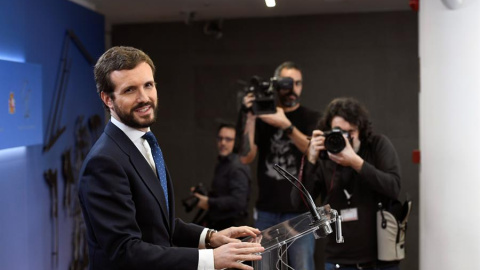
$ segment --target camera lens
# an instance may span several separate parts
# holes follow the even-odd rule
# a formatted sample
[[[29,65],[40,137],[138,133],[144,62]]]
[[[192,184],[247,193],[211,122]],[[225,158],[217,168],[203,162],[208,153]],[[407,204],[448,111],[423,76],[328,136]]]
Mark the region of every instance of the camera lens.
[[[345,147],[346,146],[344,137],[343,136],[342,132],[338,131],[340,132],[332,132],[330,133],[326,136],[324,145],[328,152],[335,154],[340,153]]]

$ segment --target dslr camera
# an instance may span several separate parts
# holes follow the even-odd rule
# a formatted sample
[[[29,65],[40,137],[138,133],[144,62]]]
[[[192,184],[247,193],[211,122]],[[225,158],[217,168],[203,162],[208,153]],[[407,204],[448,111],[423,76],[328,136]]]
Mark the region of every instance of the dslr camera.
[[[194,193],[198,193],[202,195],[206,195],[207,194],[207,190],[206,189],[203,185],[202,183],[199,183],[194,189],[191,195],[186,198],[182,199],[182,203],[184,207],[186,212],[188,213],[192,211],[195,208],[199,201],[199,199],[192,194]]]
[[[332,129],[332,130],[324,132],[323,136],[325,137],[324,145],[326,149],[327,150],[324,150],[320,151],[319,156],[320,159],[327,160],[329,159],[328,154],[328,152],[335,154],[339,153],[346,147],[346,143],[344,137],[345,135],[351,144],[352,142],[349,133],[339,128],[336,127]]]
[[[293,79],[289,77],[273,77],[268,80],[264,80],[257,76],[253,76],[250,81],[250,84],[244,89],[248,93],[254,93],[255,99],[253,103],[252,110],[255,115],[267,114],[271,114],[276,112],[276,92],[281,89],[292,90],[293,88]]]

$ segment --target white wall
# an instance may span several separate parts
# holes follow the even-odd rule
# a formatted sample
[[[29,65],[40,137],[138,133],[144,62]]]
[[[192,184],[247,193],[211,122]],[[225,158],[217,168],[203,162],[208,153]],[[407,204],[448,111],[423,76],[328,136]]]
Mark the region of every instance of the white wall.
[[[420,0],[420,68],[421,74],[420,111],[420,147],[421,151],[420,188],[420,270],[478,269],[478,261],[480,254],[480,230],[476,229],[480,222],[480,0],[464,0],[460,8],[453,10],[446,7],[441,0]]]

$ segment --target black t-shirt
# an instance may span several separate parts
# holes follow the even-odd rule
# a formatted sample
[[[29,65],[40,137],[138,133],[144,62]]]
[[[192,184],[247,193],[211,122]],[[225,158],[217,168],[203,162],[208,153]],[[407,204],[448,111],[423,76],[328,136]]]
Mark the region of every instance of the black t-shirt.
[[[292,185],[275,171],[273,167],[276,163],[296,177],[298,177],[302,154],[285,133],[281,130],[269,125],[257,118],[255,132],[255,143],[258,147],[258,157],[257,178],[259,189],[259,194],[256,206],[258,210],[273,212],[292,213],[303,212],[309,209],[304,206],[296,208],[292,205],[290,198],[290,193]],[[286,117],[291,121],[293,125],[305,135],[310,136],[315,128],[320,117],[319,113],[302,106],[294,111],[286,113]]]

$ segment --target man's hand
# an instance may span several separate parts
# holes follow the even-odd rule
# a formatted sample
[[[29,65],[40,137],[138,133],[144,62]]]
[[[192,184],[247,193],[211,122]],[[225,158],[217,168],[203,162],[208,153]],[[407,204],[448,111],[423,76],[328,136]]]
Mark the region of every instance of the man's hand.
[[[291,126],[292,124],[288,118],[286,116],[283,109],[279,107],[276,108],[276,113],[272,114],[266,114],[258,116],[261,120],[270,125],[283,130]]]
[[[254,261],[261,260],[261,255],[256,255],[256,253],[264,252],[264,248],[260,244],[256,243],[238,242],[240,243],[229,243],[217,248],[213,250],[214,258],[214,265],[215,269],[233,268],[237,269],[248,270],[253,270],[253,267],[240,263],[246,261]]]
[[[209,208],[208,201],[209,197],[204,195],[197,193],[192,194],[199,199],[198,204],[197,202],[197,207],[202,209],[204,210],[208,210]]]
[[[254,115],[252,108],[253,107],[253,103],[255,99],[255,97],[253,93],[248,93],[248,94],[244,96],[242,102],[242,106],[247,109],[246,110],[247,122],[249,121],[253,121],[253,123],[254,123],[256,119],[256,115]]]
[[[325,150],[324,144],[325,138],[323,135],[323,131],[319,130],[314,130],[312,133],[312,137],[311,137],[308,149],[307,156],[309,162],[313,164],[315,164],[319,156],[319,152],[322,150]]]
[[[349,141],[346,137],[344,137],[346,145],[346,146],[341,152],[336,154],[328,153],[330,159],[336,163],[346,167],[351,167],[358,172],[360,171],[364,161],[361,157],[357,155],[354,150]]]
[[[255,97],[253,93],[249,93],[243,97],[242,104],[245,108],[250,109],[251,109],[253,105],[253,101],[255,100]]]
[[[241,241],[235,238],[251,236],[255,237],[261,233],[258,229],[247,226],[243,226],[239,227],[231,227],[215,233],[211,236],[210,245],[215,248],[225,244],[232,243],[237,243]]]
[[[247,270],[251,270],[254,268],[240,263],[243,261],[250,261],[261,260],[261,255],[254,255],[254,253],[264,252],[264,248],[258,243],[250,243],[242,242],[235,238],[250,236],[255,237],[261,233],[259,230],[248,226],[242,226],[240,227],[231,227],[215,233],[211,236],[210,245],[217,248],[214,249],[214,263],[215,269],[234,268]]]

